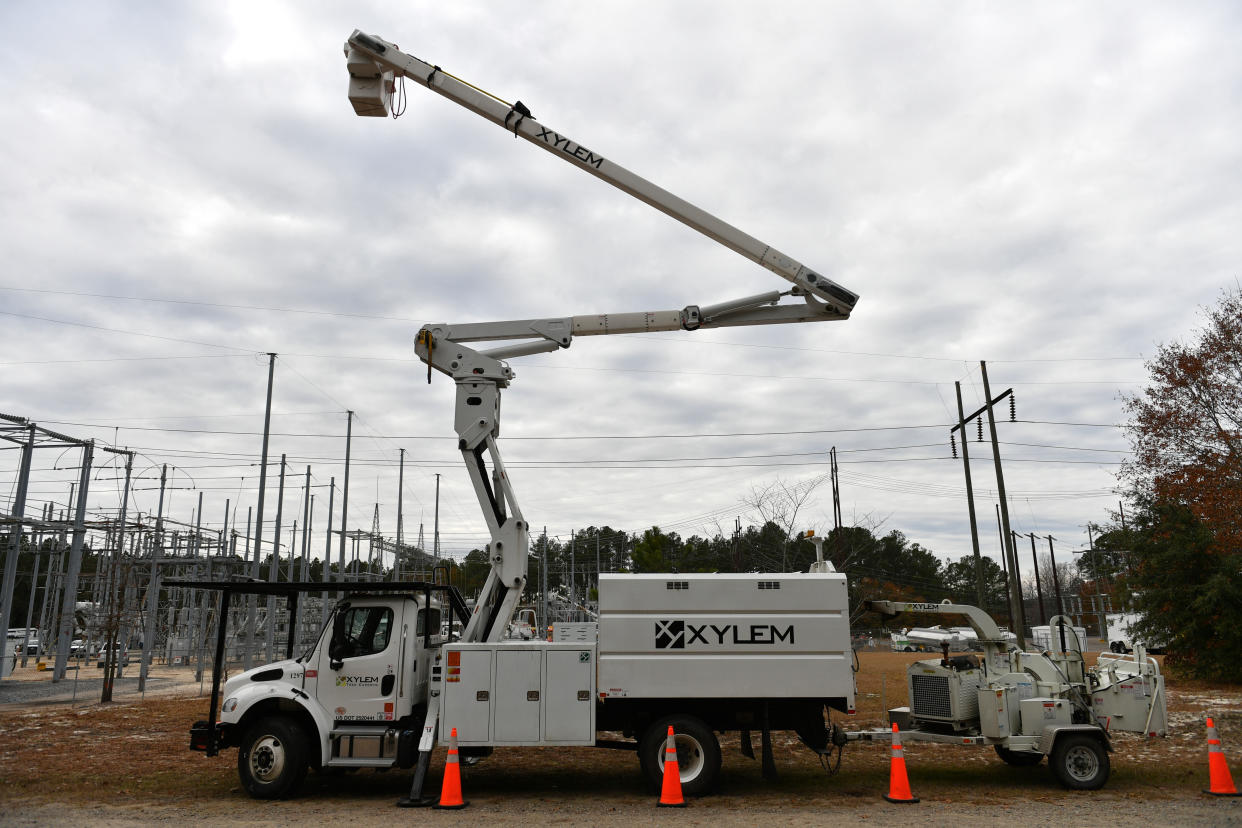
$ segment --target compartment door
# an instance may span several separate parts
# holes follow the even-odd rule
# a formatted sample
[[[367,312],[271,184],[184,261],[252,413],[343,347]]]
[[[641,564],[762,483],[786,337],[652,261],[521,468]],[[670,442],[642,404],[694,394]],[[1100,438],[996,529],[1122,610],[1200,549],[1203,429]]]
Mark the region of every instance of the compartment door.
[[[595,680],[594,650],[589,648],[547,649],[545,656],[544,704],[546,711],[544,726],[544,740],[549,743],[578,744],[593,744],[595,737]]]
[[[493,729],[495,743],[524,744],[539,744],[541,729],[541,691],[542,653],[537,649],[504,650],[497,648],[495,673],[496,677]]]

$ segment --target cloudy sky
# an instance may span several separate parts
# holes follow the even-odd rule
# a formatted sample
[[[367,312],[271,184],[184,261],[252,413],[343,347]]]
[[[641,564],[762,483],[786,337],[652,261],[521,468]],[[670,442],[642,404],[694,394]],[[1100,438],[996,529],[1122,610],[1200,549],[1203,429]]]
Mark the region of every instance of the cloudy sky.
[[[135,450],[135,508],[155,511],[159,466],[172,465],[168,514],[189,524],[202,494],[205,526],[243,525],[256,497],[268,351],[276,359],[271,458],[289,457],[284,544],[311,466],[316,555],[324,548],[329,482],[335,477],[338,528],[347,410],[355,411],[348,527],[395,532],[399,454],[405,449],[404,534],[431,533],[439,473],[442,551],[460,556],[487,537],[452,435],[453,384],[413,358],[413,338],[420,324],[680,308],[788,286],[767,271],[447,101],[411,84],[401,120],[354,117],[341,45],[355,27],[377,34],[506,100],[522,99],[539,120],[795,257],[862,295],[848,322],[581,339],[567,351],[513,360],[518,379],[505,393],[502,445],[527,520],[561,538],[586,525],[710,534],[753,518],[752,493],[770,485],[812,486],[836,446],[845,520],[904,534],[948,559],[970,552],[963,469],[949,451],[958,381],[969,412],[984,400],[978,361],[987,360],[993,393],[1014,389],[1018,422],[999,425],[1014,530],[1056,536],[1060,549],[1086,546],[1086,526],[1117,506],[1115,473],[1125,454],[1123,395],[1139,391],[1156,345],[1193,334],[1204,306],[1237,283],[1242,251],[1242,11],[1235,2],[963,3],[785,2],[248,2],[4,4],[0,184],[1,411],[71,435]],[[78,452],[39,450],[28,512],[66,502]],[[970,443],[985,553],[996,554],[995,479],[987,444]],[[122,493],[115,457],[97,456],[92,509],[116,510]],[[831,489],[821,484],[804,509],[803,528],[831,526]],[[9,509],[18,451],[0,451],[0,497]],[[275,465],[265,519],[275,520]]]

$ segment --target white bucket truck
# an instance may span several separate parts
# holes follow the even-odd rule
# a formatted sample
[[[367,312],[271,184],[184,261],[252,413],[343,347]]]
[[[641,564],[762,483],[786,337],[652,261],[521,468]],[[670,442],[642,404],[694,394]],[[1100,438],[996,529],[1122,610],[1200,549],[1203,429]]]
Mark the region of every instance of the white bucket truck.
[[[192,743],[210,752],[237,744],[239,772],[247,792],[262,797],[284,796],[310,767],[405,767],[418,764],[410,802],[418,802],[432,746],[456,727],[463,756],[479,756],[501,745],[600,745],[599,730],[621,732],[654,782],[660,779],[659,744],[669,724],[675,725],[684,791],[698,794],[710,788],[720,763],[717,730],[757,730],[763,734],[765,769],[771,769],[769,730],[794,729],[817,751],[829,748],[825,709],[853,710],[854,688],[845,577],[822,566],[812,573],[601,576],[598,642],[504,641],[526,583],[529,531],[498,449],[501,392],[515,378],[507,360],[569,347],[574,337],[845,320],[859,297],[781,252],[538,122],[524,104],[504,102],[377,37],[355,31],[345,44],[350,100],[358,116],[388,116],[396,81],[430,89],[680,221],[788,281],[787,289],[679,309],[423,326],[414,349],[429,369],[451,377],[456,385],[456,441],[490,532],[488,577],[469,613],[451,588],[353,585],[314,649],[303,657],[247,671],[224,685],[221,707],[195,728]],[[450,604],[464,626],[460,642],[442,641],[429,617]],[[470,288],[461,297],[472,317],[489,291]],[[295,601],[297,589],[323,591],[323,584],[270,586]],[[256,588],[232,585],[224,596]]]

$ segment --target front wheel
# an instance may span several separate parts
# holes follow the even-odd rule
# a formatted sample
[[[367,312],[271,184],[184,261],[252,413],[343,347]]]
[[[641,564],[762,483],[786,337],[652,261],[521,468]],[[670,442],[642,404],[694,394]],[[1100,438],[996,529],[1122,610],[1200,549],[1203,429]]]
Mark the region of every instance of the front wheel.
[[[1107,752],[1100,738],[1081,733],[1072,733],[1059,738],[1050,756],[1050,766],[1055,777],[1064,787],[1074,790],[1096,790],[1103,787],[1109,777],[1110,763]]]
[[[295,722],[283,715],[260,719],[248,728],[239,745],[238,758],[238,773],[243,788],[253,797],[263,799],[275,799],[287,797],[300,785],[308,770],[308,751],[305,735]]]
[[[665,744],[669,725],[673,726],[682,794],[689,796],[703,796],[713,788],[721,766],[721,752],[718,740],[712,730],[698,718],[686,715],[674,715],[659,719],[647,728],[639,744],[640,765],[649,782],[658,789],[663,780]]]

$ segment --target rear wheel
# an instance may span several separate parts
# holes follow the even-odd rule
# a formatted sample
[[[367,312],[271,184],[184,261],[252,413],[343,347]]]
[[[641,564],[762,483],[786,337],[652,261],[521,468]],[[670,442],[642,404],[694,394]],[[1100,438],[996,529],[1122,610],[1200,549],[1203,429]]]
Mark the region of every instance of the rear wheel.
[[[1007,748],[1000,745],[995,745],[995,751],[1001,760],[1010,766],[1019,767],[1028,767],[1037,765],[1043,760],[1043,754],[1026,751],[1018,751]]]
[[[716,781],[721,765],[721,753],[718,741],[712,730],[698,718],[687,715],[674,715],[659,719],[647,728],[639,745],[640,765],[649,782],[658,789],[663,780],[665,743],[669,726],[673,726],[682,794],[689,796],[700,796],[710,792]]]
[[[308,750],[304,733],[293,720],[284,716],[274,716],[258,720],[248,728],[239,746],[238,755],[238,773],[243,787],[252,797],[264,799],[286,798],[301,784],[308,770]]]
[[[1110,773],[1110,763],[1106,749],[1100,739],[1083,733],[1070,733],[1059,738],[1050,756],[1050,766],[1056,779],[1066,788],[1077,790],[1095,790],[1104,786]]]

